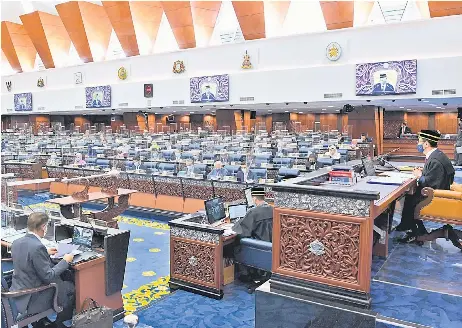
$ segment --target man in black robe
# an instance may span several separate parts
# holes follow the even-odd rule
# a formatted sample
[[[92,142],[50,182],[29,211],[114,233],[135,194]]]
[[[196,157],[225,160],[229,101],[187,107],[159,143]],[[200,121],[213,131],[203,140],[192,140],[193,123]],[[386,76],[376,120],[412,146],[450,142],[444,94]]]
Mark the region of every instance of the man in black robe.
[[[233,229],[238,235],[238,239],[243,238],[252,238],[268,242],[272,242],[273,212],[273,207],[266,203],[264,198],[265,192],[263,187],[253,187],[251,193],[255,207],[249,209],[243,219],[235,223]],[[260,270],[239,265],[238,267],[239,279],[244,282],[258,281],[268,278],[268,273],[264,272]],[[239,245],[234,246],[234,253],[237,254],[241,251]]]
[[[234,231],[238,234],[239,238],[251,238],[271,242],[272,240],[273,212],[273,207],[266,203],[265,198],[265,192],[263,187],[254,187],[251,191],[253,201],[256,206],[247,211],[247,212],[243,219],[237,222],[233,228]]]
[[[441,136],[439,132],[431,130],[422,130],[419,134],[419,139],[417,147],[418,151],[422,153],[426,156],[425,164],[423,168],[414,168],[413,173],[417,179],[418,187],[413,195],[407,195],[404,203],[401,222],[396,228],[397,231],[411,231],[403,238],[399,239],[400,242],[409,243],[415,241],[416,236],[428,233],[421,220],[414,220],[414,211],[417,204],[424,199],[421,192],[424,187],[429,187],[433,189],[449,190],[454,178],[455,172],[451,162],[447,156],[437,148],[437,143]]]

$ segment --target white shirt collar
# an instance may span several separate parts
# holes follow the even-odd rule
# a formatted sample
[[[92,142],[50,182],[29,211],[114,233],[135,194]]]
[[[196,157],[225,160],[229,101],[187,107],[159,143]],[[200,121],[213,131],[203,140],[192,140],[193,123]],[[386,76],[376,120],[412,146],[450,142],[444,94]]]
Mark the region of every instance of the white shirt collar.
[[[41,242],[41,237],[36,234],[36,233],[29,231],[28,232],[28,233],[33,235],[36,236]]]
[[[438,148],[432,148],[426,155],[426,159],[430,158],[428,157]]]

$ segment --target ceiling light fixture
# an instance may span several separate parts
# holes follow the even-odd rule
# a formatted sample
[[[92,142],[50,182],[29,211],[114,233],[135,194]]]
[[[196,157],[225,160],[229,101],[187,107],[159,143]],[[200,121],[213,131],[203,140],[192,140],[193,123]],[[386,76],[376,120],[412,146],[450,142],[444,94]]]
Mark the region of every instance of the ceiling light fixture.
[[[438,109],[442,109],[442,107],[438,107],[440,106],[436,107]]]
[[[322,111],[326,111],[325,107],[323,110],[322,108]]]
[[[299,114],[303,114],[303,112],[299,112]]]
[[[290,112],[286,110],[285,113],[286,113]]]
[[[335,107],[331,105],[327,107],[332,108]]]
[[[426,100],[423,100],[423,102],[428,103],[430,101]]]
[[[190,114],[193,114],[195,112],[190,112]]]
[[[404,109],[405,108],[401,106],[400,109]]]
[[[409,108],[406,110],[410,111],[413,110]]]

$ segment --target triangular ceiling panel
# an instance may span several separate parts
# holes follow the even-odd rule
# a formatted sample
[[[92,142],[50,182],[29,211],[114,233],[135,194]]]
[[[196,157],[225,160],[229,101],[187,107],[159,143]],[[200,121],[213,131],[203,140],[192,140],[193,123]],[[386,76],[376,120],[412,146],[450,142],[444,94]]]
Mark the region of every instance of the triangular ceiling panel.
[[[33,70],[35,61],[36,51],[34,46],[26,30],[23,25],[4,21],[1,24],[1,47],[13,70],[20,72]]]
[[[59,16],[53,15],[47,13],[35,11],[31,13],[20,16],[24,26],[28,33],[43,63],[46,68],[51,68],[63,66],[66,61],[66,58],[69,52],[71,42],[68,34]]]
[[[163,12],[162,4],[158,1],[130,1],[130,7],[140,54],[144,55],[152,53],[153,48],[156,41],[162,18]]]
[[[83,62],[90,62],[103,60],[106,54],[112,30],[111,23],[103,7],[92,3],[81,1],[72,1],[56,5],[56,8],[77,51]]]
[[[251,40],[264,38],[266,37],[264,5],[263,1],[232,1],[233,6],[243,34],[245,40]]]
[[[320,1],[320,3],[327,29],[332,30],[353,27],[354,19],[354,1]]]
[[[357,27],[366,25],[367,22],[374,6],[375,1],[355,1],[354,4],[354,26]]]
[[[266,37],[277,36],[281,35],[283,30],[283,26],[287,16],[291,2],[292,1],[265,1],[264,4],[265,17]]]
[[[103,1],[103,6],[115,32],[124,52],[127,57],[139,55],[139,49],[138,45],[133,21],[130,6],[129,1]]]
[[[455,15],[462,15],[462,1],[428,1],[428,5],[430,13],[430,17],[439,17]]]
[[[194,48],[196,47],[196,43],[194,27],[192,13],[191,9],[191,5],[189,1],[162,1],[162,6],[169,23],[174,35],[180,49]]]
[[[191,1],[191,8],[194,26],[195,35],[196,41],[197,46],[208,46],[216,24],[217,18],[221,8],[222,2],[220,1]]]

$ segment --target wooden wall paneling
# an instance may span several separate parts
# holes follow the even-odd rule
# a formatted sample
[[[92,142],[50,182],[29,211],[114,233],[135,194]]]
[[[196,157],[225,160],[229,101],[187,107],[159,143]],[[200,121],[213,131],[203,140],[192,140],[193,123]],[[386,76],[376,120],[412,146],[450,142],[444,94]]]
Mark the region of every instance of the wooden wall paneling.
[[[84,116],[75,116],[74,119],[74,125],[75,127],[79,126],[80,128],[80,132],[85,132],[86,130],[85,128],[86,124],[90,124],[88,117]]]
[[[276,123],[280,123],[279,122],[284,124],[286,129],[289,129],[290,123],[290,117],[289,113],[273,113],[272,116],[272,121],[273,127]]]
[[[413,133],[416,133],[424,129],[428,129],[429,125],[429,118],[428,113],[407,113],[407,117],[406,122],[407,120],[407,126],[411,129]]]
[[[320,117],[321,131],[328,131],[337,129],[337,114],[320,114]]]
[[[243,119],[241,115],[241,111],[239,110],[235,110],[234,113],[234,117],[236,128],[236,130],[242,130],[243,126]]]
[[[319,1],[322,10],[327,29],[332,30],[353,27],[354,19],[354,1]]]
[[[111,118],[110,124],[112,132],[115,133],[120,129],[121,125],[123,125],[124,124],[123,117],[122,115],[112,115]]]
[[[162,1],[161,3],[164,11],[174,35],[178,45],[179,49],[195,48],[196,46],[195,32],[194,27],[190,1]]]
[[[137,113],[136,115],[137,125],[139,129],[141,132],[147,130],[147,124],[145,116],[143,114],[139,114]]]
[[[240,26],[245,40],[251,40],[264,38],[266,37],[265,24],[265,20],[264,5],[263,1],[232,1],[233,7]]]
[[[1,22],[1,47],[6,57],[12,68],[18,72],[29,71],[34,68],[36,56],[37,52],[32,41],[23,25],[5,21]]]
[[[221,130],[222,128],[228,125],[231,131],[235,131],[236,129],[236,125],[235,121],[234,112],[233,110],[225,109],[219,109],[217,110],[216,111],[216,115],[217,129]]]
[[[457,119],[457,113],[435,113],[435,129],[439,131],[443,134],[457,134],[458,132]]]
[[[267,132],[270,133],[272,132],[272,115],[267,115],[265,119],[266,127]]]
[[[247,132],[249,132],[253,129],[251,128],[255,128],[255,120],[251,120],[250,118],[251,116],[251,112],[249,111],[244,111],[244,126],[247,130]]]
[[[209,126],[211,126],[215,132],[217,129],[217,123],[216,116],[208,114],[207,114],[203,116],[203,125],[204,127]]]
[[[355,110],[355,111],[348,113],[348,124],[352,126],[352,137],[355,139],[359,139],[362,133],[366,133],[368,136],[373,138],[375,143],[377,139],[376,120],[376,115],[377,108],[374,106],[363,106]]]

